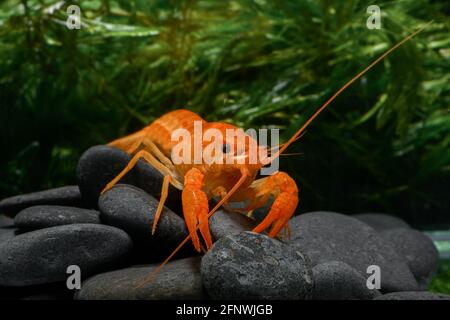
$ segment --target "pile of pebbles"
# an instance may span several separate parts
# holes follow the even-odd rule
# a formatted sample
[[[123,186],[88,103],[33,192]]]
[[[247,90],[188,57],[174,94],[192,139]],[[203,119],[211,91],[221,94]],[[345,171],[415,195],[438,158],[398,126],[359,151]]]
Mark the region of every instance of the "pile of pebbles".
[[[144,281],[188,234],[181,214],[179,190],[172,189],[155,234],[150,233],[159,198],[162,176],[148,164],[141,162],[111,190],[101,195],[100,191],[128,162],[130,157],[122,151],[106,146],[95,146],[86,151],[80,159],[77,169],[78,184],[4,199],[0,203],[0,298],[5,299],[287,299],[450,299],[446,295],[428,292],[427,288],[437,268],[438,252],[430,239],[398,218],[384,214],[370,213],[349,216],[332,212],[312,212],[293,217],[290,223],[291,239],[281,240],[250,232],[256,222],[246,216],[221,210],[210,219],[210,227],[215,242],[213,248],[202,256],[197,254],[190,243],[150,281]],[[81,273],[81,288],[69,289],[67,283],[72,274],[67,267],[77,265]],[[367,280],[374,275],[369,266],[379,268],[379,280]]]

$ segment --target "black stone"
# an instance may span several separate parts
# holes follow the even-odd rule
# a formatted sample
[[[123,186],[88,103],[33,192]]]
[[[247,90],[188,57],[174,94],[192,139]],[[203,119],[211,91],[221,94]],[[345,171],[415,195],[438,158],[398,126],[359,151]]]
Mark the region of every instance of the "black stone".
[[[144,284],[144,282],[155,269],[159,264],[144,266],[137,266],[100,274],[90,278],[82,283],[81,290],[76,293],[75,298],[81,300],[157,300],[168,299],[172,300],[185,299],[201,299],[205,298],[203,290],[200,272],[200,257],[194,257],[170,262],[151,280]]]
[[[357,271],[345,263],[338,261],[332,261],[316,265],[313,269],[314,286],[313,299],[318,300],[370,300],[380,295],[380,292],[376,289],[369,289],[366,283],[367,279]]]
[[[5,227],[14,226],[14,220],[11,218],[7,216],[0,214],[0,227]]]
[[[14,219],[14,223],[16,227],[28,230],[34,230],[56,226],[61,225],[65,225],[79,223],[91,223],[98,224],[100,223],[99,212],[95,210],[77,208],[73,207],[41,205],[42,206],[35,206],[27,208],[18,213]]]
[[[73,300],[74,290],[69,290],[65,281],[55,283],[35,285],[22,287],[0,287],[0,300],[66,300]]]
[[[397,228],[399,229],[392,229],[381,232],[382,237],[393,245],[399,255],[403,256],[409,267],[419,284],[421,289],[426,290],[430,283],[437,269],[439,260],[439,253],[432,241],[428,236],[419,231],[411,229]]]
[[[306,257],[298,250],[292,248],[286,244],[261,234],[250,232],[244,232],[226,236],[218,240],[202,259],[201,268],[203,283],[209,296],[215,299],[306,299],[310,297],[313,286],[312,272]]]
[[[43,229],[18,235],[0,244],[0,286],[23,286],[64,281],[69,276],[66,272],[68,266],[75,265],[80,266],[82,278],[94,273],[114,266],[123,261],[132,248],[132,241],[126,233],[114,227],[92,224],[74,224]]]
[[[0,244],[8,240],[8,239],[12,238],[16,236],[18,232],[18,229],[13,226],[3,226],[5,227],[0,227]]]
[[[109,146],[102,145],[92,147],[83,153],[79,160],[77,167],[77,178],[81,193],[91,206],[96,207],[99,196],[104,187],[111,181],[124,169],[131,159],[127,153],[119,149]],[[160,173],[149,164],[140,159],[136,166],[118,182],[126,184],[134,185],[141,188],[150,194],[158,198],[160,197],[163,178],[162,174]],[[174,187],[170,186],[168,198],[165,204],[174,210],[179,210],[181,199],[180,191]]]
[[[257,224],[254,220],[242,214],[235,212],[231,212],[224,210],[218,210],[209,220],[209,224],[211,233],[214,239],[217,240],[225,236],[232,234],[237,234],[246,231],[251,231]]]
[[[159,201],[139,188],[129,185],[119,184],[100,196],[99,203],[100,217],[102,222],[116,227],[126,231],[133,239],[135,243],[144,247],[148,255],[156,255],[169,253],[184,240],[188,233],[183,219],[167,208],[164,209],[161,215],[154,235],[151,234],[152,226]]]
[[[56,188],[32,193],[6,198],[0,201],[0,213],[7,214],[5,215],[13,216],[25,208],[38,205],[57,205],[81,207],[85,207],[86,205],[81,196],[78,186],[66,186],[64,187]]]
[[[117,176],[128,163],[130,159],[129,155],[118,149],[111,147],[101,145],[92,147],[83,153],[79,160],[76,171],[78,183],[81,193],[86,200],[94,207],[97,203],[98,197],[103,189],[111,180]],[[119,181],[123,183],[135,183],[134,171],[132,171]]]
[[[372,265],[380,266],[381,274],[381,292],[404,291],[414,291],[418,289],[418,285],[413,275],[402,257],[398,255],[393,246],[381,237],[378,232],[366,224],[354,218],[333,212],[311,212],[290,219],[291,233],[291,239],[290,244],[303,252],[311,259],[313,266],[332,261],[340,261],[347,264],[363,275],[367,275],[367,268]]]
[[[352,216],[352,217],[361,221],[367,224],[376,230],[380,231],[398,228],[411,228],[406,222],[399,218],[394,216],[385,214],[377,213],[363,213],[361,214],[357,214]]]

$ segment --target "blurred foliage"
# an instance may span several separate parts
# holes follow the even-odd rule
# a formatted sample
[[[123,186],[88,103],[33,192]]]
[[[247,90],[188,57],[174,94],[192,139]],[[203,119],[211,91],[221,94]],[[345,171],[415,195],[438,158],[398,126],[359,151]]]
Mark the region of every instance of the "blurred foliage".
[[[439,267],[435,277],[434,278],[429,288],[430,290],[431,291],[441,293],[450,294],[450,260],[442,260],[439,265]]]
[[[373,210],[395,213],[414,224],[449,222],[450,138],[449,77],[450,58],[449,13],[446,1],[418,0],[383,1],[378,4],[382,11],[382,30],[369,30],[366,26],[368,1],[353,0],[341,1],[222,0],[174,1],[152,0],[97,0],[87,1],[3,0],[0,6],[0,197],[76,182],[74,168],[81,153],[90,146],[104,143],[138,129],[169,110],[183,108],[194,110],[208,120],[226,120],[242,127],[278,127],[285,140],[336,90],[388,48],[414,30],[433,19],[433,24],[371,71],[336,100],[309,129],[307,134],[288,151],[304,155],[283,157],[281,167],[297,180],[301,190],[301,212],[322,209],[351,213]],[[79,4],[82,14],[82,27],[79,31],[66,28],[66,8],[71,4]]]

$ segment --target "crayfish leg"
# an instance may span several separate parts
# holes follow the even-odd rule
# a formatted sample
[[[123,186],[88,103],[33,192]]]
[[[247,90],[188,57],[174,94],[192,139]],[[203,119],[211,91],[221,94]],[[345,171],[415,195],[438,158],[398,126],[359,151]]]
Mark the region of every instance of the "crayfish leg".
[[[296,183],[290,176],[283,172],[277,172],[264,180],[262,183],[255,183],[250,186],[248,193],[254,196],[251,209],[255,209],[264,205],[269,200],[270,196],[274,196],[274,201],[269,212],[260,224],[253,229],[254,232],[260,233],[270,228],[269,236],[273,238],[277,236],[284,227],[289,231],[288,222],[296,210],[298,203],[298,189]]]
[[[133,153],[140,145],[144,139],[146,135],[145,131],[142,130],[137,132],[121,138],[115,140],[107,144],[110,146],[115,147],[128,153],[129,154]]]
[[[167,176],[164,176],[161,193],[160,201],[156,212],[155,215],[152,228],[152,235],[155,233],[157,224],[160,218],[162,212],[164,208],[164,205],[168,195],[171,177],[170,175],[165,175]]]
[[[207,195],[202,189],[204,179],[204,175],[196,168],[192,168],[186,173],[184,187],[182,193],[182,198],[183,212],[186,224],[194,246],[197,251],[201,253],[201,246],[199,237],[197,233],[197,228],[199,229],[208,250],[212,247],[212,239],[209,228],[208,217],[209,208]]]
[[[135,167],[137,163],[141,158],[151,164],[156,169],[165,176],[168,175],[172,175],[170,169],[165,166],[155,158],[152,154],[145,150],[140,150],[135,154],[124,169],[110,182],[104,188],[101,193],[102,194],[109,190],[116,184],[130,171]]]

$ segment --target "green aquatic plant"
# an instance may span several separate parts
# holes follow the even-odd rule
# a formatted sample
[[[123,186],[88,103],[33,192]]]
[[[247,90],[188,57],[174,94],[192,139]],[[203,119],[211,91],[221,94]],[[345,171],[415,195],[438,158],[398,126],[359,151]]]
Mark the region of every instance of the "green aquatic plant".
[[[429,289],[434,292],[450,294],[450,260],[442,260],[439,265],[436,276],[433,279],[433,280],[430,285]]]

